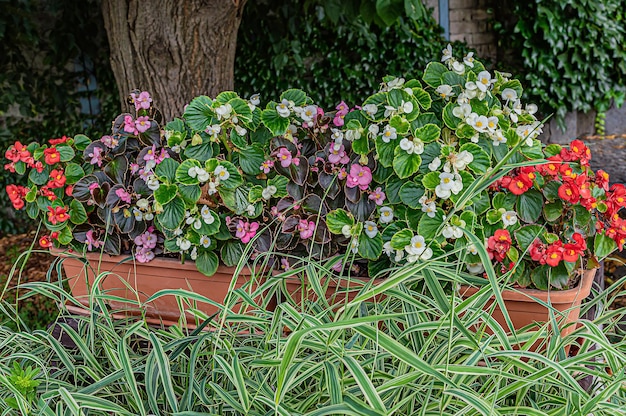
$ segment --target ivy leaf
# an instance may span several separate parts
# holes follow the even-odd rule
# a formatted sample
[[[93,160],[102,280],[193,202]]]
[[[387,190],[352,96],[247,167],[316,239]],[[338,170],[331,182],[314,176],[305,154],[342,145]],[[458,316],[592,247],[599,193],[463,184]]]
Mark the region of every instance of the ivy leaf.
[[[382,253],[383,243],[382,236],[379,231],[373,238],[368,237],[364,231],[359,235],[358,242],[359,244],[358,249],[358,253],[364,258],[371,260],[375,260],[379,258]]]
[[[416,173],[417,173],[421,164],[421,157],[417,154],[410,154],[405,151],[398,146],[394,152],[393,167],[395,171],[399,178],[403,179],[407,178]]]
[[[187,123],[193,130],[202,131],[208,126],[212,124],[215,117],[215,114],[212,107],[213,101],[207,96],[199,96],[192,100],[185,110],[184,117]]]
[[[219,262],[218,256],[214,252],[210,251],[204,251],[199,253],[195,261],[197,269],[203,274],[210,277],[210,276],[214,275],[218,268]]]

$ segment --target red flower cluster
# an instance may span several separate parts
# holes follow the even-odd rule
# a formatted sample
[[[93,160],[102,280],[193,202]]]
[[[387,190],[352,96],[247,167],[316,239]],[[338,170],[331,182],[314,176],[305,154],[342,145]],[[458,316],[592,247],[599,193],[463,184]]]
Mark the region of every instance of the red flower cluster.
[[[6,187],[6,191],[11,202],[14,208],[18,210],[24,207],[25,203],[24,199],[23,199],[28,192],[28,188],[18,185],[9,185]]]
[[[43,171],[44,167],[42,163],[38,161],[35,161],[32,155],[25,145],[17,141],[5,152],[5,157],[11,162],[4,166],[4,170],[9,170],[10,172],[15,173],[15,163],[22,162],[26,164],[28,168],[32,168],[36,169],[39,173]]]
[[[561,261],[576,262],[584,253],[587,248],[586,242],[583,236],[579,233],[574,233],[572,236],[574,243],[563,244],[563,242],[558,240],[550,244],[544,244],[539,238],[535,239],[529,248],[529,253],[532,259],[543,265],[546,264],[552,267],[558,266]]]
[[[48,220],[51,224],[55,225],[61,222],[67,221],[69,219],[68,208],[66,207],[56,207],[48,206]]]
[[[43,236],[39,239],[39,243],[42,248],[48,248],[52,246],[53,244],[53,240],[56,240],[58,237],[58,232],[53,232],[49,235],[45,235]]]
[[[495,231],[494,236],[489,237],[487,241],[487,251],[490,259],[494,260],[501,262],[505,259],[508,252],[512,244],[512,240],[509,231],[504,229],[499,229]]]

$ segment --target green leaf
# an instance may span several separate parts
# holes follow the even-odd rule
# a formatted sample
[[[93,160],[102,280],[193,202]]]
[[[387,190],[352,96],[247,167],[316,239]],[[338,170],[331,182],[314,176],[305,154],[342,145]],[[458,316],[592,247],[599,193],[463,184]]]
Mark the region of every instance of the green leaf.
[[[220,161],[218,165],[225,167],[228,172],[229,172],[229,176],[227,180],[220,180],[220,187],[230,189],[234,189],[240,186],[244,183],[243,179],[239,171],[235,165],[227,161]],[[258,169],[260,166],[260,162],[257,168]],[[257,174],[259,171],[261,170],[257,170]]]
[[[84,207],[80,202],[76,200],[72,200],[70,203],[70,221],[76,225],[85,223],[87,220],[87,215],[86,211]]]
[[[197,161],[192,159],[189,159],[184,161],[180,164],[176,170],[175,177],[176,182],[181,184],[188,185],[197,185],[199,182],[197,176],[193,177],[189,176],[188,172],[192,167],[196,167],[201,168],[201,164]]]
[[[204,162],[212,157],[216,152],[215,148],[217,147],[217,144],[211,142],[208,142],[194,146],[187,146],[184,151],[185,157],[189,159],[195,159],[200,162]]]
[[[377,136],[375,140],[375,144],[376,152],[379,158],[379,162],[385,167],[391,167],[393,163],[394,157],[394,151],[398,143],[397,140],[391,140],[388,144],[383,141],[381,136]]]
[[[487,212],[486,217],[487,222],[492,225],[499,223],[502,218],[502,215],[499,210],[493,209],[492,209]]]
[[[289,181],[286,177],[279,175],[275,176],[275,177],[268,180],[268,186],[272,185],[276,187],[277,191],[274,195],[275,198],[281,198],[287,196],[287,186]]]
[[[66,184],[74,184],[80,179],[85,176],[85,172],[81,166],[75,163],[69,163],[66,167],[64,172],[66,177]]]
[[[241,123],[247,126],[252,120],[252,112],[246,101],[236,96],[227,102],[231,105],[233,111],[233,115],[236,115],[240,123]]]
[[[406,134],[409,130],[410,125],[408,121],[403,117],[398,115],[394,115],[390,120],[389,125],[394,128],[395,128],[398,134],[402,135]]]
[[[408,229],[404,229],[397,232],[392,236],[390,243],[391,247],[396,250],[404,250],[405,246],[410,245],[411,240],[414,236],[413,230]]]
[[[199,185],[180,185],[178,188],[180,195],[186,203],[193,205],[197,203],[201,195],[201,189]]]
[[[59,145],[58,144],[57,149],[60,155],[60,161],[63,162],[68,162],[72,160],[75,156],[75,153],[71,146],[65,145]]]
[[[368,140],[367,135],[363,135],[358,139],[352,142],[352,150],[356,153],[362,155],[367,155],[370,151],[369,142],[369,138]]]
[[[459,152],[467,151],[473,155],[473,161],[468,165],[471,170],[476,173],[485,173],[490,166],[490,161],[489,156],[481,147],[476,144],[472,143],[466,143],[460,147]]]
[[[522,252],[527,252],[528,248],[533,242],[536,238],[540,238],[544,230],[544,227],[539,225],[526,225],[513,232],[518,246]]]
[[[547,290],[549,286],[549,273],[550,273],[548,265],[542,265],[532,270],[531,275],[531,279],[536,288],[540,290]]]
[[[236,266],[243,257],[243,253],[244,249],[242,243],[235,241],[228,241],[222,247],[220,251],[220,256],[222,260],[226,266],[232,267]]]
[[[517,212],[522,220],[527,223],[533,223],[538,220],[542,212],[544,199],[542,194],[538,190],[531,189],[518,197],[517,208]]]
[[[202,218],[200,228],[194,229],[199,235],[204,235],[211,236],[215,234],[219,231],[221,225],[221,221],[219,216],[214,211],[210,211],[211,216],[213,217],[213,221],[209,225]]]
[[[413,88],[413,95],[415,99],[419,104],[422,109],[427,110],[431,107],[432,101],[432,99],[428,93],[424,89],[420,88]]]
[[[432,218],[427,215],[422,216],[418,226],[418,233],[423,236],[427,240],[432,239],[436,237],[439,229],[443,222],[443,211],[438,208],[435,214]]]
[[[448,69],[442,64],[438,62],[430,62],[427,66],[423,76],[423,81],[434,89],[441,85],[442,81],[442,77],[444,73],[448,72]]]
[[[388,201],[388,203],[393,204],[398,204],[401,202],[399,194],[400,189],[405,182],[398,178],[394,175],[388,178],[387,181],[385,191]]]
[[[172,158],[164,158],[155,168],[155,173],[162,181],[166,181],[170,183],[174,182],[176,177],[176,171],[180,164]]]
[[[385,110],[385,106],[387,103],[387,93],[383,92],[379,92],[367,98],[364,103],[364,106],[370,104],[374,104],[377,106],[378,110],[373,117],[366,114],[366,117],[371,120],[381,120],[386,117],[384,116]]]
[[[373,238],[368,237],[364,231],[359,236],[358,240],[359,244],[358,249],[358,253],[364,258],[371,260],[375,260],[379,258],[382,253],[383,243],[382,236],[379,231]]]
[[[284,134],[289,126],[290,123],[288,118],[281,117],[275,109],[265,109],[262,113],[261,118],[262,122],[271,132],[273,136],[279,136]]]
[[[454,103],[450,102],[444,108],[442,116],[443,116],[443,120],[446,126],[452,130],[456,130],[462,120],[456,117],[453,113],[453,109],[458,105]]]
[[[178,190],[178,186],[174,184],[170,185],[162,184],[154,192],[154,198],[159,204],[164,205],[168,203],[177,196]]]
[[[42,172],[38,172],[36,169],[32,169],[29,173],[28,177],[29,181],[30,181],[36,185],[43,185],[47,183],[49,178],[50,172],[50,168],[46,166],[46,167]]]
[[[250,189],[248,197],[249,202],[253,203],[259,201],[263,199],[262,193],[264,188],[260,185],[255,185]]]
[[[352,227],[354,224],[354,218],[348,212],[343,209],[337,209],[328,213],[326,217],[326,223],[328,228],[331,233],[336,234],[342,234],[342,230],[345,225]]]
[[[604,234],[596,234],[594,240],[594,252],[599,261],[603,259],[612,253],[617,249],[617,245],[614,240]]]
[[[73,141],[74,141],[73,145],[75,149],[81,152],[85,150],[91,143],[91,140],[86,136],[82,134],[78,134],[74,136]]]
[[[253,175],[258,175],[260,172],[260,168],[261,164],[265,161],[265,156],[262,148],[256,145],[252,145],[241,149],[239,155],[239,163],[243,171],[248,174]]]
[[[71,243],[73,239],[73,236],[71,230],[71,226],[67,225],[61,229],[57,238],[59,243],[63,245],[67,245]]]
[[[237,215],[241,215],[246,212],[247,208],[250,203],[248,199],[249,192],[249,188],[245,186],[239,186],[234,189],[230,189],[221,187],[219,189],[219,194],[227,208],[228,208],[232,211]]]
[[[205,275],[210,277],[215,274],[219,265],[219,261],[218,257],[214,252],[210,251],[204,251],[199,253],[195,261],[198,271]]]
[[[568,285],[570,274],[568,271],[564,261],[556,267],[552,267],[549,269],[550,273],[550,279],[549,281],[550,285],[559,289],[569,289]]]
[[[297,89],[288,89],[282,93],[280,97],[280,101],[287,100],[293,102],[295,106],[302,106],[307,104],[307,96],[305,92],[301,90]]]
[[[204,131],[206,127],[212,124],[215,117],[215,114],[212,108],[213,101],[207,96],[199,96],[192,100],[185,110],[184,117],[189,126],[196,131]]]
[[[441,172],[434,171],[436,172],[430,172],[425,175],[422,179],[422,183],[425,188],[429,190],[434,190],[441,182],[441,180],[439,176]]]
[[[433,142],[438,139],[441,133],[440,128],[434,124],[427,124],[424,126],[419,128],[414,131],[414,136],[422,141],[422,142],[427,143]]]
[[[394,152],[393,167],[395,171],[399,178],[403,179],[407,178],[416,173],[417,173],[421,164],[421,157],[417,154],[409,154],[398,146]]]
[[[400,189],[400,198],[403,203],[408,206],[414,209],[421,208],[421,204],[419,200],[424,194],[424,187],[417,183],[412,181],[410,182],[406,182]]]
[[[184,202],[180,199],[176,199],[171,200],[167,205],[163,206],[163,211],[157,214],[156,218],[163,227],[169,230],[174,230],[180,226],[184,219],[185,208]]]
[[[563,212],[563,204],[561,200],[557,200],[550,203],[546,203],[543,210],[544,216],[547,221],[551,222],[555,221],[560,218]]]

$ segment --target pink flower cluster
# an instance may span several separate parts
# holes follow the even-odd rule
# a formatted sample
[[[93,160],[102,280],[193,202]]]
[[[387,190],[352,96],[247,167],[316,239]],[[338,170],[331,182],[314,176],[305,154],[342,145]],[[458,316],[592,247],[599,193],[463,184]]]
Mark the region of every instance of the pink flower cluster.
[[[136,246],[136,250],[135,255],[136,260],[141,263],[146,263],[154,259],[155,255],[153,250],[156,246],[158,240],[156,235],[154,232],[154,227],[150,226],[145,233],[143,233],[136,237],[135,236],[134,242]]]
[[[282,167],[287,168],[292,164],[298,167],[300,161],[298,157],[293,157],[290,151],[285,147],[278,148],[277,155],[276,155]]]
[[[309,221],[305,220],[300,220],[298,226],[297,224],[297,229],[300,233],[300,238],[304,240],[304,239],[308,239],[312,237],[314,233],[315,229],[315,224],[313,221]]]
[[[131,134],[137,135],[146,131],[150,128],[151,123],[148,116],[141,116],[134,120],[131,115],[126,115],[124,119],[124,131]]]
[[[339,105],[337,105],[336,109],[337,111],[333,120],[333,124],[338,127],[340,127],[344,125],[344,119],[345,115],[347,115],[349,111],[349,107],[347,105],[344,101],[341,101]]]
[[[94,235],[94,231],[95,230],[91,229],[90,230],[86,232],[86,239],[85,244],[87,244],[87,247],[88,251],[92,251],[103,246],[104,243],[95,236]]]
[[[337,147],[335,144],[331,143],[329,151],[328,161],[332,164],[345,164],[349,163],[350,159],[347,154],[345,150],[345,146],[343,144]]]
[[[259,227],[259,222],[244,222],[243,220],[239,220],[236,230],[235,236],[241,240],[245,244],[249,242],[256,234]]]
[[[358,164],[352,164],[348,175],[346,184],[348,188],[353,188],[358,186],[363,191],[367,189],[372,180],[372,175],[371,170],[369,167]]]
[[[147,110],[149,109],[152,102],[152,99],[148,91],[143,91],[139,94],[131,93],[131,99],[135,106],[136,112],[142,109]]]

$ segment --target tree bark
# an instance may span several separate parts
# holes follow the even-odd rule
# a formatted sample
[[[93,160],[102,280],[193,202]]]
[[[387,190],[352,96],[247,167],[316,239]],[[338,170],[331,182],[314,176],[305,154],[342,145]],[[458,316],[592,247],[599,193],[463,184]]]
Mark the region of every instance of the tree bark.
[[[232,90],[234,86],[234,64],[237,33],[241,20],[245,0],[103,0],[102,5],[104,20],[111,51],[111,64],[116,79],[123,109],[129,93],[134,90],[148,90],[151,94],[155,104],[167,121],[183,113],[184,105],[197,95],[207,95],[214,97],[221,91]]]

